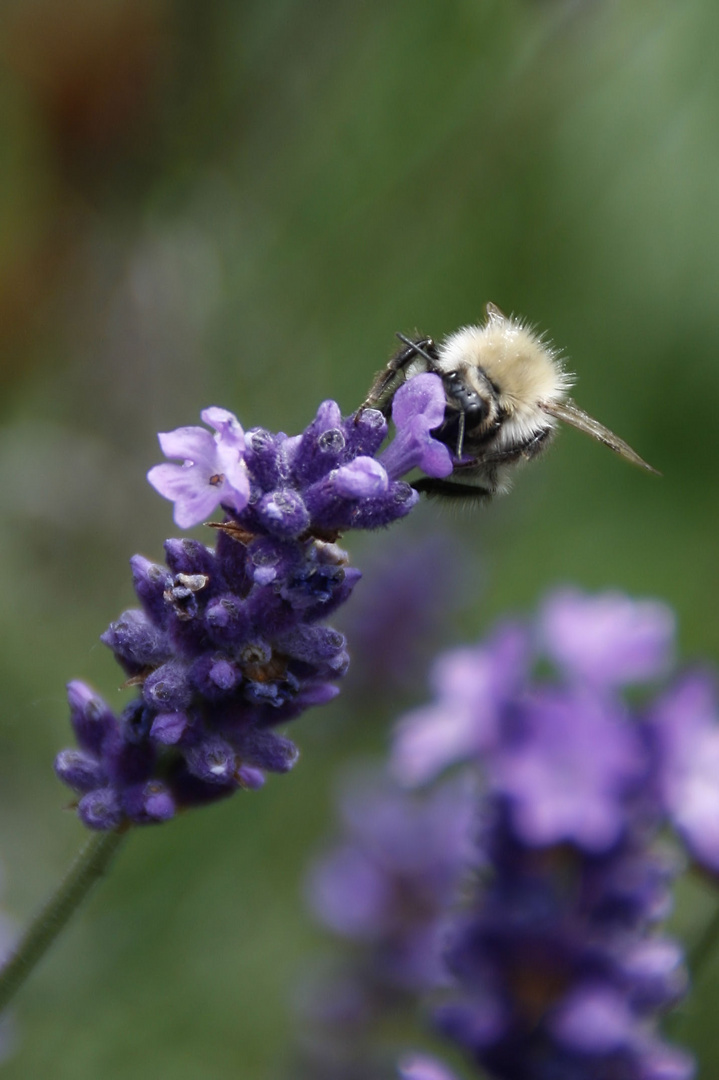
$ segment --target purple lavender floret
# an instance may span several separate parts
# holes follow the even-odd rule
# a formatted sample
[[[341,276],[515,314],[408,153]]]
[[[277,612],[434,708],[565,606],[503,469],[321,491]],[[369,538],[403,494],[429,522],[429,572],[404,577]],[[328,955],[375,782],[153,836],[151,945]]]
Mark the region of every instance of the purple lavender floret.
[[[450,925],[444,959],[457,988],[435,1015],[440,1028],[490,1076],[505,1080],[690,1080],[695,1064],[683,1051],[664,1042],[658,1031],[658,1016],[682,999],[687,983],[681,948],[658,928],[671,908],[670,884],[677,868],[658,842],[667,825],[673,825],[692,853],[709,868],[719,869],[717,837],[719,722],[714,687],[704,675],[690,676],[643,713],[635,716],[618,692],[625,683],[652,679],[664,670],[672,647],[673,620],[663,606],[617,596],[591,597],[563,591],[547,601],[536,630],[506,627],[486,645],[449,652],[433,669],[437,703],[410,714],[399,727],[394,760],[395,772],[407,783],[423,782],[460,760],[480,766],[485,779],[474,864],[482,871],[463,910]],[[531,675],[535,659],[555,661],[555,674],[539,683]]]
[[[72,682],[67,690],[79,749],[61,751],[56,761],[56,774],[78,794],[78,814],[88,827],[99,830],[165,821],[184,807],[223,798],[239,789],[261,787],[265,771],[285,773],[299,756],[295,744],[275,730],[310,707],[331,701],[349,663],[343,635],[321,623],[349,597],[360,576],[336,542],[341,530],[386,526],[407,514],[419,496],[400,476],[412,467],[446,470],[446,451],[429,433],[443,417],[444,393],[440,378],[428,375],[396,393],[395,440],[402,444],[401,464],[392,461],[392,442],[379,461],[376,456],[388,432],[382,414],[370,409],[344,420],[336,403],[324,401],[309,427],[296,438],[255,429],[245,433],[233,414],[217,408],[203,410],[202,419],[214,429],[187,427],[159,436],[164,453],[182,463],[158,465],[147,474],[151,484],[175,505],[175,521],[184,528],[200,524],[220,505],[225,514],[214,550],[193,539],[170,539],[165,544],[166,566],[137,555],[131,561],[135,588],[141,607],[124,612],[102,636],[139,694],[119,715],[82,683]]]

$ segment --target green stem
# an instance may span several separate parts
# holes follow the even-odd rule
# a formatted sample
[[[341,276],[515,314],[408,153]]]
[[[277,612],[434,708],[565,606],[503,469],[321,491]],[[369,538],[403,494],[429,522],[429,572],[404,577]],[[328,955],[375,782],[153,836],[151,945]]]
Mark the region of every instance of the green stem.
[[[95,882],[105,871],[125,836],[125,832],[101,832],[91,838],[72,865],[58,888],[30,924],[0,970],[0,1012],[2,1011],[44,955],[89,892]]]

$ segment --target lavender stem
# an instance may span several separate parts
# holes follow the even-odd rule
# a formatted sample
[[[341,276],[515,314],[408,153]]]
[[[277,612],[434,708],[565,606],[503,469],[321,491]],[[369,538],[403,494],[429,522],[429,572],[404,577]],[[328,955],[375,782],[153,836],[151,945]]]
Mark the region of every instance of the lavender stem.
[[[44,955],[89,892],[97,879],[104,874],[115,853],[122,842],[127,830],[98,833],[89,840],[77,857],[57,889],[32,921],[0,970],[0,1012],[2,1011]]]

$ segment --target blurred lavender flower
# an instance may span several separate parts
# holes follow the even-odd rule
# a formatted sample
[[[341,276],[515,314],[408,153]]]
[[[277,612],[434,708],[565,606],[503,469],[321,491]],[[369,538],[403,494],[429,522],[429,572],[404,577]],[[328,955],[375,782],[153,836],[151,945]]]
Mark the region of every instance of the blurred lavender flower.
[[[594,685],[616,687],[653,679],[669,670],[673,658],[674,614],[668,606],[658,601],[636,601],[618,592],[609,592],[596,596],[588,596],[575,589],[562,589],[555,592],[547,599],[539,618],[539,642],[549,656],[567,675]]]
[[[471,853],[471,823],[475,805],[471,784],[455,779],[422,796],[401,790],[383,775],[362,774],[346,787],[341,802],[344,839],[314,863],[307,880],[307,896],[314,914],[324,926],[353,946],[343,960],[310,987],[305,983],[302,996],[301,1039],[302,1058],[293,1071],[317,1080],[369,1080],[390,1075],[394,1053],[380,1046],[379,1030],[392,1026],[409,1007],[414,1007],[416,995],[447,983],[447,973],[442,961],[442,924],[455,897],[464,866]]]
[[[399,1061],[399,1077],[403,1080],[457,1080],[456,1075],[443,1064],[436,1059],[424,1054],[409,1054]]]
[[[309,874],[307,890],[310,906],[319,920],[336,934],[370,946],[373,978],[386,989],[415,991],[437,987],[447,978],[442,961],[441,921],[455,897],[458,881],[471,853],[470,839],[474,800],[466,779],[448,781],[424,797],[401,790],[381,776],[357,780],[344,793],[341,805],[344,840],[318,860]]]
[[[360,576],[334,542],[342,529],[383,527],[408,514],[419,496],[399,475],[414,466],[446,473],[447,463],[429,434],[445,404],[441,380],[431,375],[411,380],[395,396],[393,415],[401,452],[392,455],[392,444],[376,459],[388,427],[380,412],[370,409],[344,421],[335,402],[325,401],[304,433],[293,438],[255,428],[245,434],[235,416],[219,408],[206,409],[201,416],[216,432],[195,426],[160,435],[163,451],[185,463],[158,465],[148,473],[151,484],[175,503],[175,520],[185,528],[200,523],[220,504],[226,514],[215,551],[191,539],[167,540],[165,567],[137,555],[130,561],[141,609],[126,611],[102,636],[140,693],[118,716],[84,683],[72,682],[67,690],[78,748],[61,751],[56,760],[56,774],[79,794],[78,812],[85,825],[98,831],[167,820],[183,807],[224,797],[239,789],[260,787],[265,771],[284,772],[291,768],[299,755],[293,743],[274,730],[309,707],[331,701],[349,664],[343,635],[318,623],[347,600]]]
[[[693,858],[705,869],[719,875],[719,713],[715,680],[708,672],[692,672],[668,691],[656,704],[651,713],[651,733],[654,737],[657,751],[660,793],[671,821]]]
[[[541,657],[555,664],[575,694],[604,701],[607,708],[612,700],[621,712],[617,691],[627,684],[644,682],[665,675],[673,653],[674,619],[669,607],[657,601],[637,601],[613,592],[594,597],[563,588],[547,598],[533,629],[520,623],[503,623],[485,643],[450,651],[439,657],[432,670],[431,682],[436,702],[407,714],[399,724],[393,748],[393,769],[402,783],[412,784],[426,782],[450,764],[484,755],[498,745],[506,732],[508,714],[529,689],[532,666]]]
[[[659,1013],[675,1004],[686,989],[682,950],[656,928],[670,908],[669,887],[675,868],[657,844],[666,822],[674,823],[694,853],[709,865],[717,857],[717,779],[710,765],[717,760],[719,737],[716,700],[705,678],[688,679],[642,716],[633,716],[617,691],[623,684],[655,678],[665,670],[672,647],[673,620],[663,605],[634,602],[614,594],[595,598],[564,592],[548,599],[534,634],[519,627],[504,627],[486,646],[449,652],[433,669],[438,703],[410,714],[398,728],[394,770],[407,783],[429,779],[454,761],[479,763],[486,779],[475,862],[484,872],[463,912],[451,924],[444,958],[457,990],[436,1013],[438,1026],[491,1076],[508,1080],[615,1080],[687,1080],[695,1074],[690,1057],[662,1041],[656,1028]],[[556,661],[559,676],[539,685],[531,680],[532,661],[539,656]]]
[[[474,590],[465,588],[470,569],[463,550],[453,537],[443,531],[414,537],[409,545],[404,536],[394,537],[373,552],[363,567],[363,588],[343,614],[341,626],[352,644],[352,670],[345,690],[363,700],[371,696],[373,702],[415,685],[418,677],[434,652],[460,602],[460,583],[465,596]]]

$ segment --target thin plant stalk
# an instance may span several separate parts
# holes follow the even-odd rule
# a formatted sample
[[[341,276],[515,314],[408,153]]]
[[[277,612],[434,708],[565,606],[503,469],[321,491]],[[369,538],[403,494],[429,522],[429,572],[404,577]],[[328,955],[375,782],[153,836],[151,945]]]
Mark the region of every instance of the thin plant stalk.
[[[88,894],[95,883],[105,872],[126,834],[125,830],[99,833],[90,839],[77,857],[59,886],[30,924],[0,970],[0,1012],[4,1009],[45,954]]]

